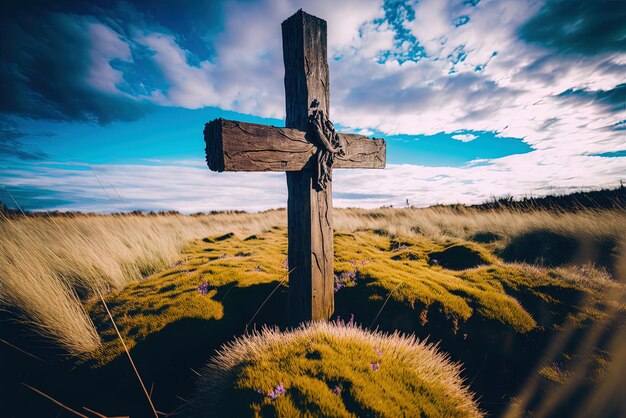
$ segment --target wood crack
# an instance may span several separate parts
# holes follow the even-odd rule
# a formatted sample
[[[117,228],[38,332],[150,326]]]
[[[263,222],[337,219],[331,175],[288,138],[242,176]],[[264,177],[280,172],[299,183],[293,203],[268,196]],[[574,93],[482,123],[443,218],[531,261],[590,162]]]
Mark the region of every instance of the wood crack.
[[[309,154],[315,148],[312,146],[305,150],[300,150],[296,151],[271,148],[267,149],[253,149],[236,151],[231,155],[235,156],[240,155],[244,155],[260,153],[264,152],[272,154],[277,153],[293,154],[295,152],[301,153],[305,153]],[[279,159],[275,161],[280,161]]]
[[[291,141],[302,143],[309,143],[309,142],[305,140],[301,140],[296,138],[293,138],[284,133],[281,129],[276,129],[277,132],[284,137]]]
[[[254,134],[250,132],[249,132],[242,128],[240,123],[236,122],[235,121],[235,126],[242,131],[247,134],[251,136],[258,136]]]
[[[309,141],[305,132],[292,128],[282,128],[271,126],[218,119],[211,122],[205,130],[206,152],[207,162],[210,168],[216,171],[299,171],[311,167],[311,156],[316,153],[317,145]],[[335,155],[335,168],[382,168],[385,162],[385,145],[381,139],[374,142],[370,138],[354,134],[342,134],[346,156]],[[258,157],[250,158],[251,154]]]
[[[292,269],[289,273],[289,314],[292,325],[311,320],[330,319],[334,307],[333,235],[332,214],[332,162],[338,168],[384,168],[386,147],[384,140],[353,134],[337,134],[331,124],[323,124],[332,135],[323,135],[336,141],[319,141],[306,134],[310,104],[316,99],[327,118],[330,103],[326,22],[301,10],[282,23],[283,53],[285,69],[286,128],[220,119],[216,119],[205,125],[206,156],[209,167],[215,171],[286,171],[288,190],[288,260]],[[316,186],[317,175],[314,171],[314,156],[322,152],[325,147],[327,167],[323,171],[327,189],[319,190]],[[329,160],[328,151],[333,158]]]

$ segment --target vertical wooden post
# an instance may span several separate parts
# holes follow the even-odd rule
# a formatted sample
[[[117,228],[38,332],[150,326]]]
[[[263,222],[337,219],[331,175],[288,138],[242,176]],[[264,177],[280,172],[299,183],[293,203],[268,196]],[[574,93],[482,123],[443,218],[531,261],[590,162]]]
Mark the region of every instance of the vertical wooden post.
[[[316,191],[315,186],[315,173],[310,167],[300,171],[287,173],[288,197],[288,260],[290,272],[289,281],[289,309],[290,321],[295,324],[304,321],[330,318],[334,310],[333,234],[332,221],[332,186],[329,181],[326,191]],[[329,113],[329,78],[327,56],[327,27],[325,21],[300,10],[282,23],[283,51],[285,69],[286,123],[287,127],[306,131],[309,105],[316,98],[320,103],[319,108]]]

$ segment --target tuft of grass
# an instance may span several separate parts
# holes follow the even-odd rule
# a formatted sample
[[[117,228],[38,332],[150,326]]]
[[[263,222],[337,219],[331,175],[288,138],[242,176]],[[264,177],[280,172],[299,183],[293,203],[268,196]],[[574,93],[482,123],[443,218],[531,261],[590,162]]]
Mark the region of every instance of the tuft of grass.
[[[566,353],[561,353],[550,363],[538,370],[538,374],[549,382],[556,383],[561,385],[570,383],[578,368],[583,364],[586,366],[585,371],[586,378],[579,384],[591,387],[603,381],[607,374],[607,370],[615,359],[608,352],[595,348],[587,358],[582,358],[574,354]]]
[[[10,307],[18,314],[18,318],[34,329],[62,346],[70,353],[81,355],[96,350],[100,345],[100,339],[91,320],[72,285],[62,277],[52,275],[41,265],[32,261],[33,257],[28,252],[4,252],[6,248],[0,239],[0,252],[7,255],[0,258],[0,270],[2,274],[0,282],[0,307],[4,305]]]
[[[188,407],[191,416],[241,416],[245,415],[286,417],[301,416],[333,416],[337,417],[380,416],[478,417],[483,415],[460,376],[460,365],[453,363],[433,345],[396,333],[388,335],[341,323],[318,322],[302,326],[288,333],[269,328],[238,338],[223,346],[203,370],[197,394]]]

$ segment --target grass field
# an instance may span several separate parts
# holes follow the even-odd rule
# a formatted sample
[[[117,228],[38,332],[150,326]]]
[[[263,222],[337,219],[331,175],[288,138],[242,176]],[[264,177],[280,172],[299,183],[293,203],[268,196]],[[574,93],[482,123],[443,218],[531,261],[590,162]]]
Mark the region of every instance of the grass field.
[[[336,320],[341,334],[344,321],[389,333],[400,332],[438,343],[437,349],[422,355],[447,356],[460,368],[464,384],[453,377],[460,372],[446,360],[437,364],[451,393],[475,393],[479,402],[476,411],[513,416],[532,410],[539,416],[561,413],[615,412],[624,406],[616,401],[621,373],[625,371],[626,267],[626,210],[620,208],[566,211],[538,209],[481,209],[456,206],[421,209],[335,210]],[[185,409],[190,398],[202,394],[214,368],[202,369],[217,348],[243,334],[258,342],[252,331],[265,325],[286,329],[286,212],[279,210],[256,214],[84,216],[32,217],[15,216],[1,221],[0,300],[4,309],[0,332],[3,352],[15,368],[8,393],[15,399],[16,417],[60,409],[18,383],[31,384],[75,406],[86,406],[107,415],[143,416],[150,410],[98,293],[102,295],[141,374],[159,410]],[[276,402],[243,395],[250,409],[263,415],[316,410],[393,416],[395,409],[376,409],[375,396],[357,384],[364,377],[345,375],[341,406],[333,397],[310,398],[301,394],[320,383],[290,381],[276,376],[287,393]],[[332,355],[316,373],[308,356],[294,363],[294,374],[308,373],[333,384],[338,380]],[[251,376],[273,368],[265,363],[291,352],[291,348],[278,349],[270,344],[262,352],[281,351],[248,370]],[[380,381],[392,393],[417,393],[426,389],[413,387],[407,382]],[[249,381],[240,372],[224,384],[240,395]],[[364,347],[353,341],[345,351],[357,359]],[[424,401],[417,401],[430,416],[434,410]],[[340,350],[336,341],[321,350]],[[256,362],[244,352],[238,361]],[[222,356],[235,346],[225,345]],[[441,411],[453,406],[440,402]],[[43,364],[18,349],[42,359]],[[363,344],[372,336],[360,336]]]

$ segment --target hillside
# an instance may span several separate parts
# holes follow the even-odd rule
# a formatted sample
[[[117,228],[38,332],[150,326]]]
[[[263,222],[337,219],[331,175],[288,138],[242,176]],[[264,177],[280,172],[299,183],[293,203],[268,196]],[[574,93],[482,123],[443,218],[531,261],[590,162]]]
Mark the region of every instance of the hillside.
[[[495,415],[525,411],[573,415],[595,408],[621,408],[613,396],[621,375],[624,355],[626,308],[625,265],[626,211],[622,208],[567,211],[436,207],[425,209],[337,210],[335,218],[335,323],[388,333],[414,334],[421,341],[437,343],[436,351],[459,366],[463,382],[451,383],[444,390],[474,392],[479,410]],[[9,256],[0,263],[3,311],[0,333],[2,355],[10,366],[4,381],[13,416],[56,415],[62,408],[22,385],[30,384],[75,409],[83,406],[107,415],[143,416],[151,410],[100,298],[101,293],[158,411],[189,411],[206,388],[202,381],[211,380],[211,368],[204,368],[217,348],[228,354],[234,337],[254,342],[254,331],[268,325],[286,331],[287,276],[285,212],[273,211],[260,214],[89,216],[46,218],[17,217],[3,221],[2,251]],[[341,410],[366,415],[380,411],[354,385],[362,378],[335,375],[332,356],[321,363],[316,354],[304,356],[293,365],[327,384],[328,397],[303,398],[298,394],[309,385],[276,375],[262,391],[274,393],[279,383],[285,392],[280,405],[311,410],[342,400]],[[245,402],[236,407],[271,415],[281,411],[271,398],[240,391],[245,385],[245,374],[227,381]],[[381,375],[381,388],[410,397],[420,391],[407,384],[396,386]],[[377,354],[372,351],[362,372],[372,373]],[[339,350],[339,342],[321,343],[320,352]],[[452,380],[455,372],[443,363],[438,366]],[[350,342],[346,354],[356,350],[360,343]],[[341,398],[332,397],[334,386],[340,387]]]
[[[550,210],[573,211],[584,209],[617,209],[626,207],[626,188],[622,183],[619,187],[612,189],[605,189],[577,192],[568,194],[554,195],[549,195],[541,197],[524,197],[517,199],[510,197],[493,198],[492,200],[472,207],[482,209],[497,209],[504,208],[525,210],[542,209]]]

